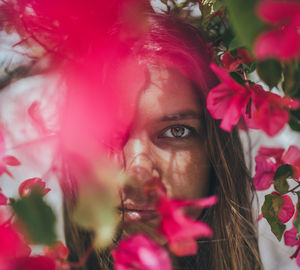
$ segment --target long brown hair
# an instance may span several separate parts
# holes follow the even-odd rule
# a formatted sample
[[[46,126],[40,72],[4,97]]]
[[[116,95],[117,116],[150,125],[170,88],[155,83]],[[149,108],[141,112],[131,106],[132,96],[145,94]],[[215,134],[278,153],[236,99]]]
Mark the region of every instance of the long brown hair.
[[[251,203],[254,195],[250,175],[245,163],[244,154],[238,133],[235,128],[230,134],[219,128],[219,123],[211,117],[206,109],[205,102],[207,92],[219,82],[208,66],[211,60],[207,46],[198,30],[174,18],[163,15],[151,15],[147,17],[148,24],[147,33],[140,38],[120,42],[121,46],[129,47],[132,55],[140,61],[162,63],[166,66],[175,67],[193,82],[199,94],[199,101],[203,109],[203,119],[204,144],[210,165],[210,193],[218,196],[219,201],[216,205],[205,210],[200,218],[212,227],[214,234],[213,239],[199,239],[198,255],[181,258],[174,258],[174,269],[263,269],[259,254],[255,224],[253,220]],[[92,241],[92,232],[88,232],[75,225],[71,219],[71,213],[76,201],[77,194],[76,187],[76,182],[69,173],[67,165],[63,171],[64,184],[72,186],[72,194],[67,196],[64,202],[64,221],[66,242],[70,250],[69,261],[78,261],[87,249]],[[109,250],[103,251],[94,251],[86,263],[86,269],[112,269],[112,260],[109,254]],[[63,190],[71,190],[63,185]],[[110,69],[109,62],[105,69]],[[114,30],[113,35],[119,32]]]

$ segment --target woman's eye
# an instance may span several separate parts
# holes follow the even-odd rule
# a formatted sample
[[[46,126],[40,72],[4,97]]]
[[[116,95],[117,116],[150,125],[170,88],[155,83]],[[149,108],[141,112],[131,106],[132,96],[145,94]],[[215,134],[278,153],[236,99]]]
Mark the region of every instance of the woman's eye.
[[[183,138],[189,135],[192,131],[192,130],[186,127],[182,126],[173,126],[175,127],[171,127],[164,132],[161,136],[161,137],[178,138]]]

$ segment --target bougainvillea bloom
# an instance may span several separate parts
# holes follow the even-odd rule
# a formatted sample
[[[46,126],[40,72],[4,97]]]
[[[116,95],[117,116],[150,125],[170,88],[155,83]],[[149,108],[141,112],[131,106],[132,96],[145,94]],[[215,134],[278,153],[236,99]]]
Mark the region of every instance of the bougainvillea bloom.
[[[299,179],[300,177],[300,150],[298,147],[291,145],[293,146],[290,146],[286,153],[283,155],[282,160],[283,162],[292,166],[293,166],[294,173],[293,177]]]
[[[264,91],[262,87],[256,87],[252,89],[252,98],[254,107],[252,107],[253,111],[252,114],[256,127],[264,131],[268,136],[272,136],[276,135],[279,131],[283,129],[285,125],[289,120],[290,116],[288,110],[291,109],[296,109],[300,107],[300,101],[298,100],[287,97],[281,97],[277,94],[271,93]]]
[[[257,58],[262,59],[269,57],[275,57],[282,60],[287,60],[300,57],[300,36],[299,32],[300,24],[300,3],[297,1],[276,1],[261,1],[257,9],[258,16],[263,20],[274,27],[270,30],[261,34],[256,41],[254,51]]]
[[[291,228],[293,229],[287,230],[284,234],[284,241],[285,245],[293,247],[293,246],[297,246],[298,247],[296,251],[291,257],[291,259],[292,259],[296,258],[296,262],[299,267],[300,267],[300,252],[299,254],[300,248],[299,250],[300,242],[300,238],[299,240],[297,236],[298,232],[297,229],[294,227]]]
[[[283,198],[284,202],[280,209],[280,211],[277,215],[279,219],[282,223],[285,223],[289,221],[293,216],[295,211],[295,208],[293,203],[289,195],[282,195],[281,197]]]
[[[70,267],[66,261],[69,254],[69,249],[60,241],[55,244],[49,247],[49,246],[43,248],[44,254],[55,261],[56,267],[56,269],[61,269],[59,270],[65,269],[69,269]]]
[[[255,158],[256,166],[256,172],[253,181],[254,186],[256,190],[264,190],[270,187],[272,183],[273,178],[276,171],[281,165],[288,164],[292,166],[294,171],[293,178],[300,178],[300,149],[292,144],[284,154],[284,148],[261,147],[258,152]]]
[[[171,261],[169,257],[168,252],[160,245],[149,238],[142,234],[137,234],[124,239],[119,244],[118,249],[114,250],[111,252],[114,259],[114,264],[115,270],[129,270],[133,269],[138,270],[162,270],[160,269],[168,270],[172,269],[171,265]]]
[[[41,178],[35,177],[36,178],[31,178],[26,180],[21,183],[18,190],[20,197],[25,197],[31,194],[32,189],[39,189],[43,195],[45,195],[52,189],[46,188],[46,184]]]
[[[253,62],[253,60],[247,50],[240,48],[238,48],[237,51],[237,58],[236,58],[228,51],[225,52],[222,57],[222,62],[226,70],[231,71],[236,71],[239,65],[243,63],[248,64],[252,62]]]
[[[207,98],[207,108],[213,117],[217,119],[222,119],[220,127],[226,131],[231,131],[234,125],[236,125],[242,115],[243,110],[245,110],[247,104],[250,98],[251,94],[250,89],[239,84],[228,74],[226,70],[214,64],[211,64],[211,68],[218,76],[221,79],[222,83],[209,91]]]
[[[197,200],[186,201],[182,200],[175,200],[169,199],[165,196],[163,196],[158,204],[157,209],[161,216],[160,232],[167,238],[169,247],[172,252],[178,256],[194,255],[197,251],[197,244],[196,239],[200,237],[211,237],[213,233],[210,227],[206,224],[201,221],[194,220],[188,217],[184,212],[183,207],[192,206],[196,206],[201,208],[210,206],[214,205],[217,201],[217,197],[213,196]]]
[[[0,237],[1,241],[0,248],[0,269],[10,269],[9,266],[18,258],[26,257],[30,255],[31,251],[30,247],[28,246],[17,231],[12,225],[7,223],[3,223],[0,227]]]
[[[255,171],[256,169],[256,172],[253,181],[254,186],[256,190],[263,190],[267,189],[271,186],[274,175],[277,169],[280,165],[282,165],[281,161],[281,157],[284,151],[284,148],[277,148],[261,147],[258,152],[258,153],[255,158],[256,166]]]

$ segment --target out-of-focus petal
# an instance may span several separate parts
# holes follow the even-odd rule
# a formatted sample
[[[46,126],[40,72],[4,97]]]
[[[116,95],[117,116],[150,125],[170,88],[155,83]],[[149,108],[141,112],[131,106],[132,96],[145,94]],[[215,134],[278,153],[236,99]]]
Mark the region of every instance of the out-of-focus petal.
[[[36,177],[25,180],[21,183],[18,190],[20,197],[24,197],[30,195],[31,191],[35,188],[40,190],[43,195],[45,195],[52,189],[46,188],[46,183],[40,178]]]
[[[284,195],[280,196],[284,199],[284,202],[282,206],[281,207],[280,211],[277,215],[279,219],[282,223],[286,223],[287,222],[293,217],[295,210],[294,204],[289,196],[290,195]]]
[[[300,244],[300,240],[298,240],[296,239],[297,235],[297,229],[294,227],[293,227],[289,230],[285,231],[284,236],[284,241],[285,245],[290,246],[295,246]]]
[[[282,159],[284,163],[288,164],[293,166],[294,172],[294,177],[296,178],[300,178],[300,149],[296,146],[293,145],[288,148],[287,152],[283,155]]]

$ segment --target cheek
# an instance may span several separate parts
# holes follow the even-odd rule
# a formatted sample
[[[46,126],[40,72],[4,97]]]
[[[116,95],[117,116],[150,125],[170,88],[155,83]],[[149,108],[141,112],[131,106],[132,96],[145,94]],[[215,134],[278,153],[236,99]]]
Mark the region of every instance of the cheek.
[[[205,196],[207,192],[208,188],[208,174],[209,170],[205,154],[198,150],[194,148],[189,150],[184,150],[168,153],[161,153],[160,169],[162,173],[162,180],[166,187],[167,188],[168,196],[173,198],[194,199]]]

